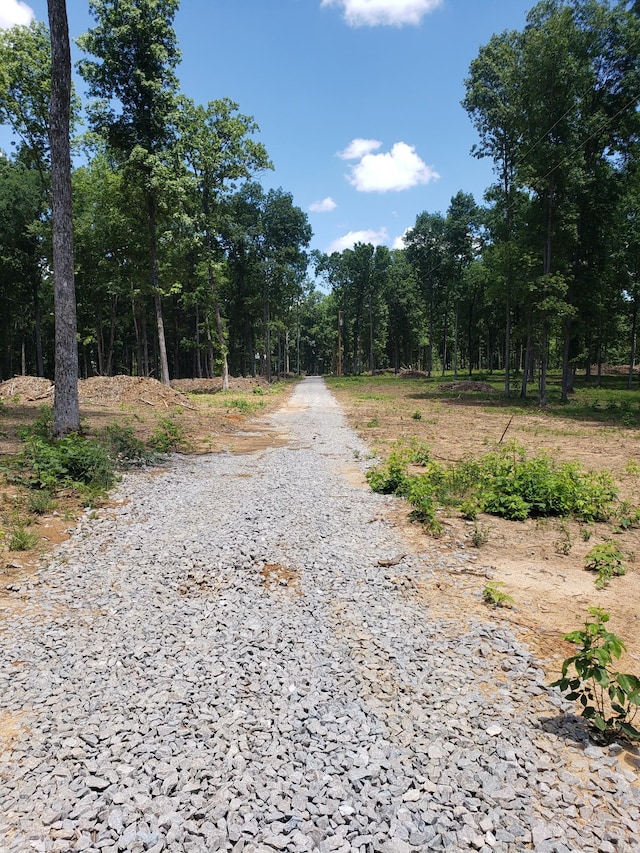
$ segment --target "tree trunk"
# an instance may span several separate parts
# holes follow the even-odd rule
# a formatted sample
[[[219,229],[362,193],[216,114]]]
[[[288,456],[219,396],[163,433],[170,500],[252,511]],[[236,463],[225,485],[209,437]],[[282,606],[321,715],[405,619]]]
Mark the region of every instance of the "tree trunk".
[[[35,346],[36,356],[36,375],[40,377],[44,377],[44,364],[42,334],[42,322],[39,293],[39,281],[34,277],[33,286],[34,325]]]
[[[65,0],[48,0],[48,13],[51,39],[52,61],[49,135],[51,156],[55,334],[55,382],[53,430],[56,437],[80,430],[78,390],[78,357],[76,307],[74,273],[72,206],[71,184],[70,127],[71,68],[68,23]]]
[[[568,403],[568,395],[572,385],[571,372],[569,361],[570,355],[571,325],[571,317],[566,317],[564,324],[563,353],[562,362],[561,403]]]
[[[369,302],[368,306],[369,312],[369,360],[370,372],[373,377],[375,370],[374,348],[373,327],[373,316],[372,295],[369,293]]]
[[[157,243],[157,229],[155,209],[155,202],[153,196],[149,192],[147,199],[148,218],[150,242],[151,273],[152,277],[151,284],[154,300],[154,309],[157,327],[158,351],[160,366],[160,379],[163,384],[170,385],[170,380],[163,317],[161,296],[159,286],[159,273]]]
[[[228,350],[221,315],[216,282],[212,264],[208,262],[208,275],[213,304],[218,342],[221,353],[222,363],[222,391],[229,391]]]
[[[632,315],[632,321],[630,335],[631,340],[630,353],[630,361],[627,385],[628,389],[632,389],[633,385],[633,378],[635,366],[637,341],[638,298],[638,292],[634,292]]]

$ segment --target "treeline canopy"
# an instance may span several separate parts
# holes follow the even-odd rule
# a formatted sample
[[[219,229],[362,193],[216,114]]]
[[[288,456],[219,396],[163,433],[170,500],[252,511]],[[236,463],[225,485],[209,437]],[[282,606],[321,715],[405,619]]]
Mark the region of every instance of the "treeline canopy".
[[[577,371],[610,361],[635,365],[640,271],[640,171],[637,158],[640,128],[640,4],[605,0],[543,0],[531,9],[524,30],[495,34],[470,65],[463,104],[479,136],[472,154],[492,160],[496,177],[481,204],[461,188],[445,212],[419,211],[401,249],[360,244],[336,254],[307,253],[312,234],[306,215],[284,189],[265,191],[258,177],[272,167],[254,120],[224,96],[198,105],[180,91],[177,76],[180,54],[172,24],[179,0],[89,0],[95,26],[79,41],[85,55],[79,66],[91,99],[84,109],[88,130],[80,140],[73,178],[80,369],[85,375],[123,372],[169,378],[260,372],[268,378],[293,371],[344,372],[410,367],[430,373],[503,369],[507,395],[518,371],[523,395],[534,378],[540,403],[545,403],[547,370],[561,367],[565,397]],[[49,160],[47,134],[50,51],[46,27],[37,24],[0,32],[0,120],[14,128],[15,153],[0,158],[0,379],[22,372],[51,376],[53,359]],[[84,110],[76,98],[76,117]]]

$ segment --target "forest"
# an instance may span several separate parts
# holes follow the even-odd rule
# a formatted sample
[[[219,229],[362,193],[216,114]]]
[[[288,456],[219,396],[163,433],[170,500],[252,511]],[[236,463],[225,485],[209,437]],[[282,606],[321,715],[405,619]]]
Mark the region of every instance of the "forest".
[[[444,211],[420,211],[398,250],[363,243],[330,255],[309,251],[312,232],[306,214],[284,188],[265,190],[259,178],[273,167],[254,118],[225,96],[198,105],[178,88],[180,50],[172,24],[180,0],[88,0],[95,25],[78,42],[83,54],[77,68],[86,86],[87,103],[73,95],[73,221],[79,370],[82,376],[125,374],[154,377],[166,383],[178,378],[260,374],[268,380],[292,373],[357,373],[409,369],[432,375],[502,371],[505,394],[533,394],[545,405],[549,370],[562,372],[561,398],[566,400],[578,372],[597,383],[604,363],[628,365],[628,388],[637,387],[636,352],[640,284],[640,3],[603,0],[543,0],[529,11],[524,29],[495,34],[468,68],[463,105],[478,134],[473,156],[491,159],[495,179],[480,202],[462,188]],[[43,23],[0,31],[0,123],[11,126],[16,144],[0,157],[0,381],[19,374],[53,377],[54,353],[49,104],[52,66],[49,31]]]

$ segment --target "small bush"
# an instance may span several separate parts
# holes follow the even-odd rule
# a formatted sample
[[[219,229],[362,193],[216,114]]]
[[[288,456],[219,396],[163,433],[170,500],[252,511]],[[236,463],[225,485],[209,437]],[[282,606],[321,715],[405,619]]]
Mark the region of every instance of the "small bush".
[[[623,641],[605,628],[610,615],[600,608],[590,606],[589,613],[593,620],[585,621],[583,629],[566,634],[565,640],[579,646],[579,652],[563,661],[560,678],[550,685],[559,688],[569,701],[580,702],[582,716],[588,721],[596,740],[608,743],[621,734],[632,741],[640,740],[640,732],[634,723],[640,704],[640,679],[634,675],[621,673],[613,669],[613,662],[619,659],[625,648]]]
[[[503,591],[501,588],[504,584],[500,581],[489,581],[482,591],[483,602],[495,607],[511,607],[514,602],[513,597]]]
[[[623,555],[617,546],[612,542],[608,542],[594,546],[589,552],[586,557],[585,567],[587,570],[597,572],[595,583],[596,588],[601,589],[607,586],[610,580],[615,576],[621,576],[625,574],[625,569],[623,561]]]
[[[17,460],[18,467],[24,471],[23,482],[30,487],[52,492],[59,488],[84,486],[93,488],[103,492],[111,488],[115,480],[113,464],[104,447],[97,441],[71,433],[55,441],[35,435],[28,436],[24,444],[24,448]]]
[[[168,453],[176,451],[185,444],[185,432],[183,427],[175,422],[171,417],[161,418],[152,433],[149,443],[153,449],[160,453]]]
[[[155,456],[136,435],[132,426],[113,423],[105,427],[100,437],[110,456],[118,466],[141,466],[153,462]]]
[[[23,525],[18,525],[11,530],[8,540],[8,547],[10,551],[27,551],[32,549],[38,544],[38,535],[29,530]]]

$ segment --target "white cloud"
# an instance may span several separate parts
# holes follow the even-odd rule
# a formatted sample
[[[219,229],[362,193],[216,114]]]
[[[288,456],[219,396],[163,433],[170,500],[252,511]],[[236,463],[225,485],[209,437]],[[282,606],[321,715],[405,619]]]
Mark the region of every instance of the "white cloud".
[[[35,15],[32,9],[25,3],[18,0],[0,0],[0,29],[7,29],[17,25],[27,26],[34,20]]]
[[[392,249],[406,249],[406,244],[405,239],[407,232],[411,229],[407,228],[403,233],[394,240],[392,245]]]
[[[359,160],[366,155],[376,150],[382,146],[381,141],[356,138],[342,151],[336,155],[345,160],[351,160],[355,159]]]
[[[331,254],[334,252],[341,252],[348,248],[353,248],[356,243],[360,243],[371,244],[375,246],[386,244],[388,237],[387,229],[383,227],[378,231],[369,230],[351,231],[341,237],[334,240],[326,250],[327,254]]]
[[[398,26],[409,25],[418,26],[425,15],[442,6],[443,0],[322,0],[321,6],[338,6],[343,9],[345,21],[353,27],[387,25]]]
[[[321,200],[315,201],[309,205],[309,211],[318,213],[331,212],[337,208],[336,202],[330,197],[327,197]]]
[[[382,192],[407,190],[415,186],[437,180],[440,176],[432,167],[425,164],[415,151],[415,147],[402,142],[396,142],[390,152],[377,154],[365,153],[357,164],[353,165],[348,180],[359,192]]]

